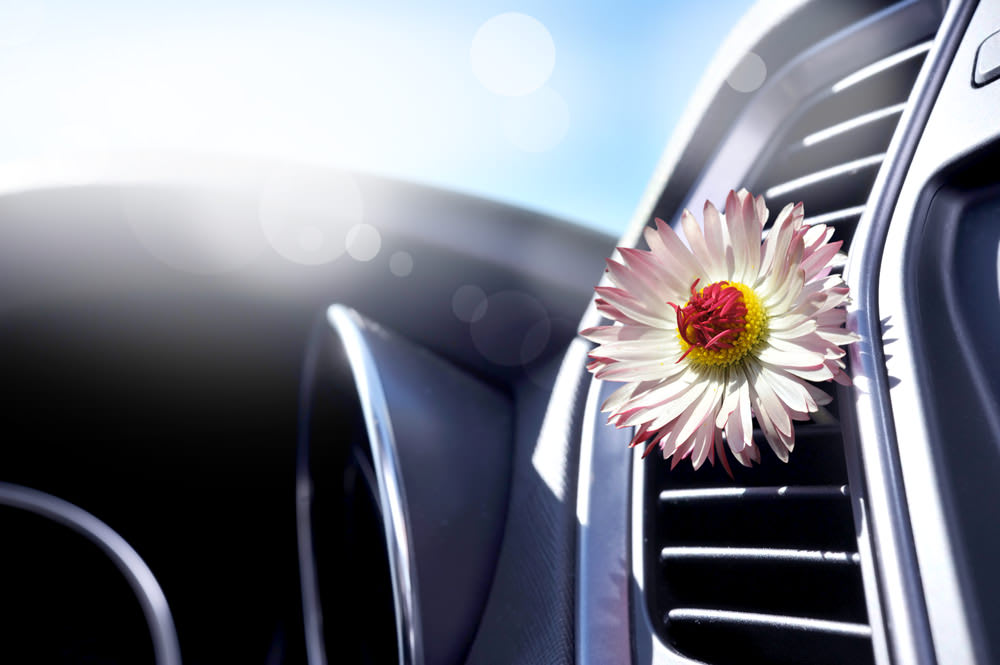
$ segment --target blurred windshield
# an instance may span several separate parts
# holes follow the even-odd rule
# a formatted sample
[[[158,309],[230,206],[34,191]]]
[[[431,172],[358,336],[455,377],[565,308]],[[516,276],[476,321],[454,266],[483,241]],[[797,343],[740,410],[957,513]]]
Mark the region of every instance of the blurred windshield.
[[[0,87],[4,122],[0,124],[0,165],[56,155],[148,150],[271,156],[370,172],[492,198],[542,211],[618,235],[628,221],[683,108],[714,53],[751,1],[594,3],[525,1],[514,5],[485,1],[264,2],[207,0],[154,3],[54,0],[0,0]]]

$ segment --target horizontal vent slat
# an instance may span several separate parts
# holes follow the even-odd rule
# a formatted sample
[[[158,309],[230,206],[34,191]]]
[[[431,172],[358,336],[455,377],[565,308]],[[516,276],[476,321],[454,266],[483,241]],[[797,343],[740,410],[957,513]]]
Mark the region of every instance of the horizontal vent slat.
[[[868,155],[886,151],[905,104],[899,103],[889,107],[865,112],[830,127],[825,127],[800,138],[791,137],[783,148],[778,147],[773,163],[766,176],[770,183],[791,180],[804,174],[814,173]]]
[[[931,48],[933,41],[928,40],[875,62],[843,78],[833,85],[831,89],[834,93],[838,93],[859,83],[883,73],[905,62],[923,57]]]
[[[870,625],[864,624],[779,615],[762,614],[746,612],[693,608],[676,608],[669,611],[667,617],[668,621],[674,622],[722,623],[785,630],[802,631],[868,639],[871,635]]]
[[[801,148],[811,148],[836,138],[845,138],[845,135],[871,125],[882,120],[891,119],[894,126],[905,107],[906,103],[901,103],[866,113],[860,115],[827,128],[812,133],[804,137],[799,144]]]
[[[696,488],[676,490],[665,490],[660,492],[659,499],[661,503],[671,503],[725,500],[764,500],[808,498],[846,498],[849,494],[847,485],[827,485],[823,486],[786,486],[752,487]]]
[[[849,121],[865,114],[906,102],[926,53],[925,45],[919,45],[920,49],[910,51],[903,59],[892,56],[883,61],[880,69],[865,68],[851,74],[818,93],[798,111],[796,118],[790,122],[785,135],[788,146],[802,141],[805,137]],[[893,63],[888,67],[884,66],[887,61]]]
[[[804,221],[806,224],[813,225],[820,224],[835,225],[842,222],[851,222],[856,223],[865,209],[865,205],[860,205],[841,209],[817,215],[807,216]]]
[[[665,547],[750,548],[813,551],[853,551],[857,548],[851,513],[850,502],[842,498],[834,500],[823,497],[810,497],[793,500],[759,501],[717,501],[658,504],[658,512],[662,518],[663,538],[658,544],[657,556]]]
[[[772,563],[789,563],[855,565],[860,561],[859,555],[855,552],[768,548],[714,547],[692,547],[664,547],[661,551],[661,560],[666,561],[681,559],[711,559],[723,561],[739,560]]]
[[[787,198],[789,194],[820,185],[833,180],[853,175],[863,170],[880,166],[885,157],[884,153],[870,155],[796,178],[773,186],[767,189],[765,193],[765,199]]]

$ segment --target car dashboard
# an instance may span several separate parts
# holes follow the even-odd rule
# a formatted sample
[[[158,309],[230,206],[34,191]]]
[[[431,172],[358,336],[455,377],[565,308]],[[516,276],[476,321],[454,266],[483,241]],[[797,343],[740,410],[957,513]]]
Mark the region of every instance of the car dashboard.
[[[109,157],[95,179],[83,164],[43,163],[0,174],[0,361],[6,381],[0,466],[5,661],[79,663],[278,663],[772,665],[999,663],[1000,536],[992,514],[1000,471],[997,365],[1000,123],[1000,2],[927,0],[763,1],[753,7],[722,46],[686,111],[621,238],[508,205],[370,175],[277,160],[156,154]],[[614,247],[642,247],[642,229],[743,187],[765,196],[771,211],[802,200],[808,223],[827,223],[844,245],[834,264],[852,289],[847,324],[861,339],[849,349],[850,384],[797,432],[798,444],[788,464],[769,456],[753,468],[677,465],[627,448],[632,432],[608,425],[599,408],[613,388],[585,370],[591,346],[577,331],[601,323],[592,292]],[[768,75],[746,86],[746,71],[760,61]]]

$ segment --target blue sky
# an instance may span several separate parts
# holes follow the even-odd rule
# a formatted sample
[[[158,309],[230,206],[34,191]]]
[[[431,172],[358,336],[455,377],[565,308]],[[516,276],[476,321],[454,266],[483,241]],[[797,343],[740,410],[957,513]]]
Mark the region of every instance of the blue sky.
[[[683,108],[713,54],[740,15],[752,4],[748,0],[631,2],[621,3],[453,1],[409,2],[238,2],[177,0],[169,3],[48,0],[0,0],[0,93],[4,122],[0,124],[0,164],[58,152],[158,150],[269,155],[372,172],[493,198],[548,212],[618,235],[627,222]]]

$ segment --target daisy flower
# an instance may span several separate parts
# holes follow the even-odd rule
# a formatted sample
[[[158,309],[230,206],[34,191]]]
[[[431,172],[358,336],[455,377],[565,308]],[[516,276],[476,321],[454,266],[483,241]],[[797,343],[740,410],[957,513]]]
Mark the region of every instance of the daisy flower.
[[[686,209],[680,220],[687,244],[662,219],[644,232],[649,251],[619,247],[623,263],[608,259],[608,275],[614,286],[597,286],[597,308],[616,324],[585,329],[580,334],[597,344],[587,368],[598,378],[625,383],[601,406],[614,426],[636,428],[631,446],[646,445],[644,457],[658,444],[673,466],[689,456],[695,469],[717,457],[731,475],[725,446],[745,467],[760,461],[760,451],[753,439],[752,418],[756,420],[773,452],[786,462],[795,444],[794,421],[803,421],[832,398],[809,382],[833,380],[848,385],[841,346],[857,338],[843,328],[848,288],[839,276],[831,275],[831,262],[843,243],[829,242],[834,230],[824,225],[805,226],[802,203],[784,208],[762,243],[762,231],[769,214],[763,199],[743,191],[728,193],[723,217],[709,201],[704,207],[704,229]]]

